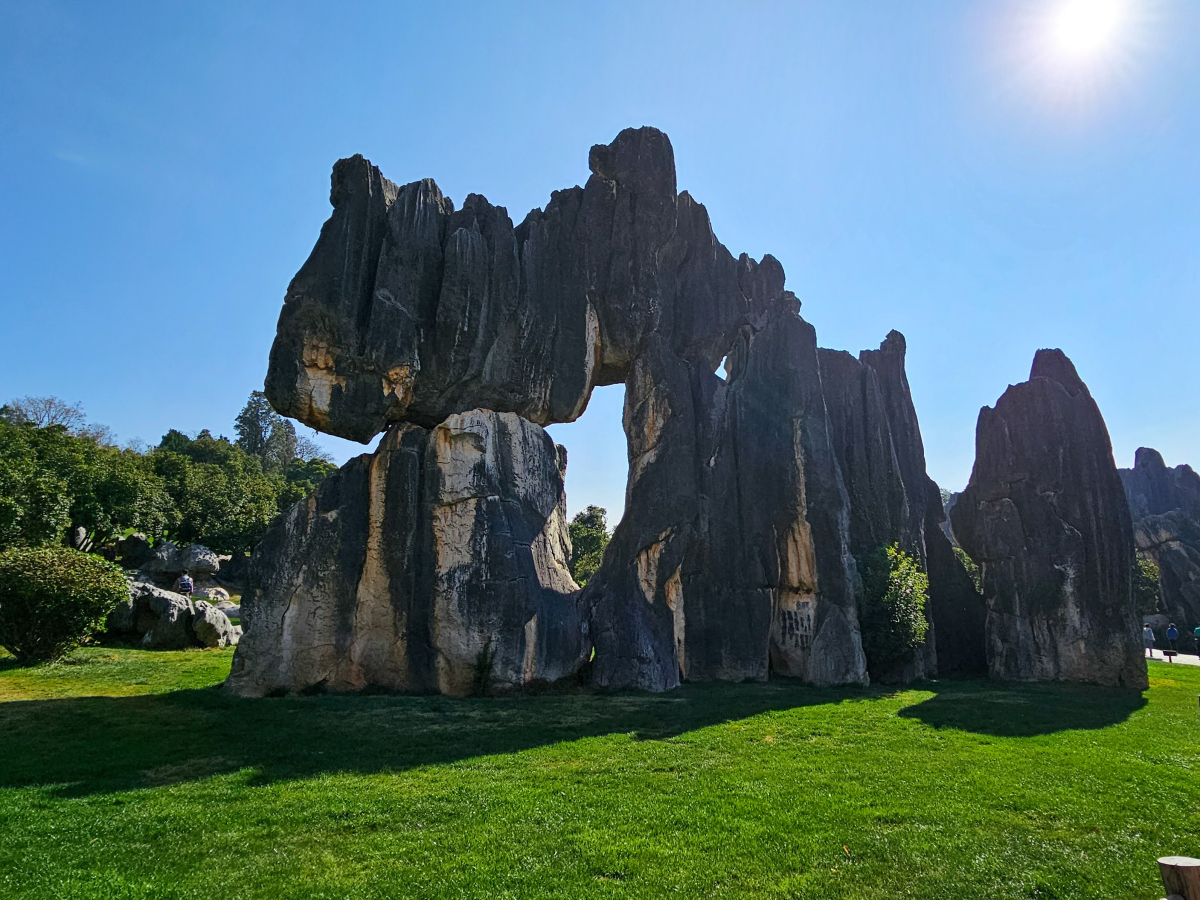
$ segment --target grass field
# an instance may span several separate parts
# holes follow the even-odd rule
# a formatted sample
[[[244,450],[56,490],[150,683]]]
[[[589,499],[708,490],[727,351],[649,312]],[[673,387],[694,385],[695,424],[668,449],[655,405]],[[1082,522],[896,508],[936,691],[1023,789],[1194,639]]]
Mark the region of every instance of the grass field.
[[[1200,855],[1200,669],[1151,663],[1152,688],[1142,696],[1074,686],[1003,686],[982,682],[931,682],[908,689],[814,689],[791,683],[694,686],[666,695],[553,694],[491,700],[373,696],[235,700],[216,690],[231,661],[228,651],[166,653],[88,648],[62,664],[26,670],[0,659],[0,898],[48,898],[731,897],[742,898],[1161,898],[1155,858],[1168,853]]]

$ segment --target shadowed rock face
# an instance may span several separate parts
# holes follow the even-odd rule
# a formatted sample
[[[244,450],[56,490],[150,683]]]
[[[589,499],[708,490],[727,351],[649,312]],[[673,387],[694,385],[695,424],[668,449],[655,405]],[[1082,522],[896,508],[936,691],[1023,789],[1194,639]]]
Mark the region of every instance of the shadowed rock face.
[[[981,410],[976,435],[976,459],[971,481],[951,511],[953,532],[969,555],[981,566],[988,610],[986,628],[989,668],[992,676],[1008,680],[1069,680],[1145,688],[1147,679],[1131,588],[1133,534],[1128,507],[1112,456],[1110,440],[1098,408],[1068,358],[1058,350],[1037,351],[1029,381],[1010,387],[994,407]]]
[[[924,647],[903,666],[888,672],[871,672],[874,678],[887,681],[910,681],[940,673],[978,671],[983,657],[982,601],[939,528],[941,520],[940,491],[927,474],[922,440],[905,370],[906,343],[902,334],[892,330],[877,350],[862,351],[858,359],[844,351],[820,349],[821,375],[834,448],[849,496],[851,550],[860,562],[877,549],[895,543],[922,561],[930,580],[930,596],[925,613],[930,626]]]
[[[271,527],[254,557],[243,612],[250,624],[228,683],[234,693],[251,696],[316,689],[339,691],[369,688],[462,694],[472,690],[478,662],[490,655],[492,681],[499,689],[559,679],[576,671],[586,658],[577,587],[569,575],[563,484],[565,454],[540,428],[514,415],[478,410],[454,415],[430,431],[408,423],[392,427],[375,453],[353,459]]]
[[[1184,636],[1183,647],[1190,647],[1191,628],[1200,622],[1200,476],[1187,464],[1168,469],[1158,451],[1140,447],[1136,452],[1134,468],[1119,470],[1134,520],[1134,538],[1138,552],[1154,560],[1159,565],[1161,597],[1167,620],[1176,622]]]

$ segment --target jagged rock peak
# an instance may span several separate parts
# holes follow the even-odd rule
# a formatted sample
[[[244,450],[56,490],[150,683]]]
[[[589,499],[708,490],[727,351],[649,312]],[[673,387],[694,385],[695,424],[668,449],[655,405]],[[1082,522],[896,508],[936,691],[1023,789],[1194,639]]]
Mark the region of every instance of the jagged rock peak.
[[[1132,597],[1133,539],[1129,508],[1112,456],[1110,439],[1100,412],[1068,358],[1059,351],[1040,351],[1036,356],[1029,381],[1009,387],[993,407],[981,409],[976,434],[976,459],[970,483],[950,511],[955,537],[983,572],[983,591],[988,610],[986,629],[989,670],[994,677],[1009,680],[1070,680],[1145,688],[1146,669],[1139,637],[1139,623]]]
[[[1086,385],[1079,376],[1073,363],[1060,349],[1041,349],[1036,352],[1031,368],[1030,379],[1047,378],[1060,384],[1072,395],[1087,391]]]

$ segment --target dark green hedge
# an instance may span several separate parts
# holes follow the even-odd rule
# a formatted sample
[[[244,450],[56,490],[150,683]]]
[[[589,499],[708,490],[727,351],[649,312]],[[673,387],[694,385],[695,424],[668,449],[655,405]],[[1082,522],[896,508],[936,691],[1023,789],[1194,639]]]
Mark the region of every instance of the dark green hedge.
[[[57,659],[102,627],[107,614],[128,597],[127,582],[119,567],[97,556],[60,547],[14,548],[0,553],[0,644],[24,664]]]

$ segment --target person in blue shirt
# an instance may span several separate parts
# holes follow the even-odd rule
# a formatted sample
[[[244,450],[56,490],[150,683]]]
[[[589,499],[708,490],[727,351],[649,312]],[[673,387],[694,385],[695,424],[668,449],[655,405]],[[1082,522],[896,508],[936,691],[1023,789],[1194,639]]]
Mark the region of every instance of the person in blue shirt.
[[[1166,635],[1172,652],[1176,652],[1176,643],[1179,633],[1175,623],[1170,623],[1167,630]]]

